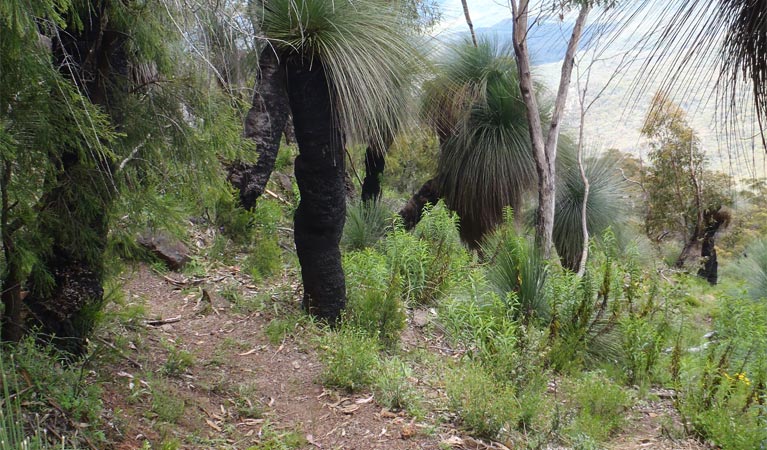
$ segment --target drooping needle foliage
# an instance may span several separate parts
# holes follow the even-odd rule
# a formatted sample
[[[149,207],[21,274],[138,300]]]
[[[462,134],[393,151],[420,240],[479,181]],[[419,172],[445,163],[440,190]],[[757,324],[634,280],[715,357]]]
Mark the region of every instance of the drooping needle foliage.
[[[461,232],[463,240],[476,245],[483,236],[501,221],[504,207],[520,208],[524,191],[535,185],[536,173],[532,157],[524,106],[519,91],[516,68],[511,48],[491,39],[482,38],[476,48],[469,40],[450,47],[437,67],[438,75],[426,85],[422,113],[440,137],[441,150],[438,172],[438,180],[447,205],[461,216]]]

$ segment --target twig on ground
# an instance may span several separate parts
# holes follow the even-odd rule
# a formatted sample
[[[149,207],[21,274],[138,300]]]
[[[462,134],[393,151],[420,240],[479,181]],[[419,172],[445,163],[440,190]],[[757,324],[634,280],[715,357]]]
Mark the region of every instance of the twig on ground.
[[[181,316],[176,316],[178,317],[167,318],[169,319],[148,320],[144,323],[149,326],[160,326],[165,324],[169,324],[173,323],[180,322],[182,318]]]

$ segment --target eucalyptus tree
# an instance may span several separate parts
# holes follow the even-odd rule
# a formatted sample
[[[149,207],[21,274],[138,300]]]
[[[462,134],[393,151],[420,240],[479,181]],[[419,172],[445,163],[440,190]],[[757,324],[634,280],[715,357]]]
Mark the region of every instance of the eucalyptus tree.
[[[396,7],[379,2],[340,0],[268,0],[255,9],[268,44],[261,53],[259,86],[261,109],[250,114],[248,119],[259,123],[256,127],[245,126],[255,131],[259,147],[268,148],[278,145],[288,112],[292,113],[299,153],[295,161],[295,174],[301,197],[294,219],[294,234],[304,288],[303,306],[310,314],[335,322],[345,304],[345,283],[339,248],[345,217],[344,171],[344,146],[348,138],[367,143],[371,139],[384,140],[386,133],[393,133],[398,127],[391,113],[401,110],[402,101],[400,83],[411,78],[418,67],[418,50]]]
[[[527,42],[531,9],[530,0],[511,0],[513,32],[512,39],[518,65],[520,89],[526,106],[526,112],[529,124],[529,131],[538,178],[538,202],[536,218],[536,239],[542,250],[545,257],[549,258],[552,245],[556,198],[556,186],[557,150],[562,118],[566,104],[575,57],[587,19],[593,7],[598,6],[611,7],[617,0],[568,0],[560,2],[552,2],[554,9],[561,8],[561,13],[577,11],[572,33],[568,41],[564,58],[562,63],[560,79],[549,122],[545,130],[540,119],[540,106],[535,95],[533,75],[530,62],[530,54]]]
[[[700,140],[687,121],[685,111],[669,99],[667,94],[660,92],[655,95],[642,130],[642,135],[649,139],[649,159],[652,164],[645,175],[644,183],[648,191],[645,225],[647,236],[656,242],[660,242],[670,236],[678,238],[685,243],[676,263],[679,268],[701,251],[701,244],[712,221],[720,222],[715,216],[722,206],[729,206],[733,202],[727,192],[731,181],[725,174],[712,172],[706,169],[706,158]],[[718,224],[708,239],[710,252],[713,248],[713,239],[719,228]]]

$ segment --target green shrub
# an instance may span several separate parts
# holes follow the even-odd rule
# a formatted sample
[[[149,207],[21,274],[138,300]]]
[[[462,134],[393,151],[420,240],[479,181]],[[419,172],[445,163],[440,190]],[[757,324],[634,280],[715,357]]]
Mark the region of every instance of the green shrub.
[[[626,421],[625,413],[632,403],[631,397],[626,391],[599,372],[589,372],[565,387],[575,414],[571,422],[566,428],[567,434],[577,439],[579,435],[585,435],[598,442],[603,442],[622,427]]]
[[[2,392],[0,392],[0,450],[60,450],[77,449],[76,445],[70,445],[69,439],[65,438],[59,444],[51,445],[46,438],[46,430],[40,423],[28,424],[23,412],[19,392],[20,392],[17,375],[15,371],[13,357],[11,357],[9,367],[5,366],[2,358],[0,358],[0,373],[2,377]],[[27,430],[31,427],[31,433]]]
[[[483,359],[494,359],[495,355],[513,353],[516,347],[517,339],[517,326],[505,304],[497,295],[490,293],[481,298],[457,298],[444,302],[438,310],[440,322],[444,327],[451,341],[467,348],[471,356]]]
[[[187,351],[182,349],[175,343],[169,343],[163,344],[168,352],[167,359],[160,369],[160,373],[169,377],[178,377],[184,374],[188,369],[194,365],[195,359],[193,355]]]
[[[468,362],[448,373],[446,381],[446,390],[451,406],[457,413],[460,418],[462,426],[473,435],[483,438],[495,439],[504,431],[508,433],[512,426],[517,423],[519,414],[518,403],[513,389],[506,382],[497,380],[479,364],[474,362]]]
[[[252,213],[238,206],[238,195],[233,189],[225,194],[220,195],[216,201],[212,211],[215,225],[219,227],[223,232],[226,237],[239,244],[244,244],[250,241],[252,236]]]
[[[514,317],[519,318],[526,322],[535,319],[548,319],[550,314],[547,298],[544,291],[548,274],[548,264],[542,257],[537,245],[529,238],[516,232],[511,215],[507,209],[505,223],[489,236],[481,248],[483,252],[489,260],[487,269],[489,281],[499,294],[513,311]]]
[[[389,348],[395,347],[399,340],[400,335],[406,324],[406,317],[405,308],[401,298],[402,289],[400,280],[390,272],[386,259],[381,254],[371,249],[356,251],[344,255],[343,264],[346,275],[347,285],[347,304],[344,316],[345,324],[365,332],[370,336],[379,338],[382,344]]]
[[[257,280],[270,277],[278,272],[282,266],[282,251],[279,245],[279,237],[277,231],[277,227],[282,217],[282,210],[277,202],[261,198],[257,204],[252,216],[254,230],[253,237],[248,249],[248,255],[243,264],[243,270]]]
[[[641,289],[639,276],[629,252],[620,253],[609,230],[601,238],[601,246],[594,246],[585,274],[580,278],[566,271],[551,272],[547,291],[551,312],[550,331],[552,338],[550,357],[552,366],[559,371],[575,371],[585,366],[595,367],[597,363],[608,361],[614,363],[624,359],[620,322],[627,310],[639,311],[640,307],[647,307],[654,310],[656,291]],[[648,300],[640,306],[642,296]]]
[[[411,369],[399,358],[395,356],[382,362],[380,367],[376,375],[373,388],[376,400],[379,404],[393,410],[405,410],[412,414],[420,414],[420,408],[418,396],[412,386],[411,377]]]
[[[664,322],[653,321],[650,317],[632,314],[622,319],[620,325],[624,358],[623,365],[629,384],[645,384],[651,381],[651,376],[659,361],[661,353],[666,343],[667,328]]]
[[[294,146],[290,145],[281,145],[278,152],[275,162],[274,171],[279,172],[291,165],[292,165],[295,156],[296,150]]]
[[[254,446],[248,447],[248,450],[295,450],[305,448],[308,443],[303,433],[293,430],[282,430],[267,422],[263,426],[259,435],[259,443]]]
[[[379,345],[377,339],[371,337],[364,332],[348,327],[342,327],[339,331],[330,333],[324,337],[321,343],[322,352],[320,356],[325,366],[321,375],[321,380],[324,385],[343,389],[349,392],[353,392],[365,387],[370,386],[379,367]]]
[[[151,412],[155,414],[160,421],[173,424],[177,423],[180,418],[184,415],[185,404],[185,400],[170,388],[161,384],[157,379],[153,384],[152,390],[151,407]]]
[[[0,437],[5,442],[0,444],[0,450],[24,448],[20,444],[25,438],[31,449],[65,449],[76,448],[78,443],[76,438],[65,437],[66,442],[53,446],[44,441],[43,432],[47,426],[58,425],[44,422],[48,420],[57,420],[58,414],[47,414],[49,402],[57,404],[66,415],[79,423],[86,423],[91,426],[76,431],[72,436],[85,434],[92,442],[102,443],[104,439],[98,428],[102,408],[100,384],[83,376],[87,371],[84,366],[88,361],[66,360],[67,355],[57,352],[52,346],[39,346],[32,335],[12,346],[2,346],[0,353],[0,371],[2,375],[2,385],[0,392],[4,400],[0,408],[3,417],[0,418]],[[46,399],[45,403],[39,400]]]
[[[341,244],[347,250],[358,250],[375,245],[384,235],[391,222],[392,212],[387,209],[380,201],[374,202],[368,202],[358,201],[347,206],[347,214]]]
[[[766,411],[764,404],[767,393],[767,356],[764,351],[767,346],[767,304],[742,298],[721,297],[721,305],[714,322],[716,337],[704,351],[690,353],[681,357],[677,386],[679,390],[678,410],[692,426],[691,432],[700,438],[711,442],[724,449],[762,448],[767,442]]]
[[[465,286],[467,273],[470,269],[472,258],[461,243],[457,229],[457,217],[446,209],[440,202],[436,207],[425,209],[421,220],[411,234],[400,228],[396,228],[382,243],[382,250],[387,259],[393,273],[401,278],[403,285],[403,294],[408,305],[424,305],[433,304],[453,290]]]
[[[279,344],[281,342],[295,330],[297,326],[303,319],[304,315],[291,314],[289,316],[281,318],[274,318],[265,327],[264,331],[270,343],[273,345]]]

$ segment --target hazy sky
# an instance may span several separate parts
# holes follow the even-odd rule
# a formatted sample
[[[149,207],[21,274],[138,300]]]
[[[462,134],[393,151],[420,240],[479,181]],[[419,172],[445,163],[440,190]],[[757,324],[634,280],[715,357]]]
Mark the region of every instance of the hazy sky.
[[[475,27],[486,27],[491,26],[504,19],[511,18],[511,13],[507,1],[499,0],[467,0],[472,21]],[[439,0],[439,2],[443,16],[441,24],[436,27],[434,31],[457,31],[468,30],[463,12],[462,5],[460,0]]]

